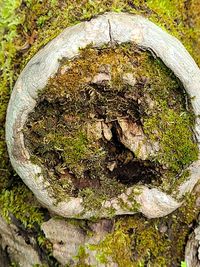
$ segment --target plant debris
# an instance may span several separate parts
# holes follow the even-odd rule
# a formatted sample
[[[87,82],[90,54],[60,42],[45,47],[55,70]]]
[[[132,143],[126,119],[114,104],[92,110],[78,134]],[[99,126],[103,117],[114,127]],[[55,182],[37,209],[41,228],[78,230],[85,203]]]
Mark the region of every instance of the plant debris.
[[[110,198],[118,195],[126,188],[136,184],[150,184],[159,187],[163,181],[180,173],[184,167],[196,159],[198,151],[190,129],[194,122],[194,118],[186,109],[183,91],[175,76],[159,60],[155,60],[148,52],[142,51],[133,44],[124,45],[97,49],[90,47],[81,50],[79,57],[72,60],[62,60],[60,67],[55,77],[51,78],[45,88],[40,93],[35,110],[30,114],[24,130],[25,144],[31,154],[32,161],[43,166],[47,179],[69,195],[77,197],[89,188],[100,196]],[[173,162],[178,156],[179,162]],[[187,150],[185,154],[185,146]]]

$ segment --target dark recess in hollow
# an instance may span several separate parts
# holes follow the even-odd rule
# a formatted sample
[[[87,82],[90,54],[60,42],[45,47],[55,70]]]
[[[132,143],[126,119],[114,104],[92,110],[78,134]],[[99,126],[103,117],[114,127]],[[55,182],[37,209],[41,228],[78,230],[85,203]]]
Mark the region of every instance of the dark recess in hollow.
[[[140,182],[147,184],[149,184],[151,183],[153,179],[157,178],[158,180],[159,175],[157,171],[155,171],[154,166],[151,165],[149,161],[132,161],[118,168],[117,168],[113,171],[113,175],[115,175],[117,180],[121,183],[127,185],[132,185],[136,184]]]
[[[146,161],[138,160],[130,150],[125,147],[120,141],[118,137],[117,128],[119,128],[119,126],[118,121],[114,122],[112,128],[111,127],[112,135],[111,146],[115,146],[115,153],[111,154],[110,153],[110,157],[114,159],[118,159],[120,155],[124,153],[131,153],[133,157],[133,159],[127,163],[121,162],[118,160],[117,165],[118,167],[114,169],[112,173],[109,174],[116,179],[119,182],[125,185],[129,185],[130,186],[136,184],[140,182],[147,184],[149,184],[154,180],[159,180],[160,176],[161,176],[158,170],[156,165],[149,161]],[[113,149],[109,149],[110,152]]]
[[[83,101],[79,103],[86,116],[90,109],[94,112],[96,120],[102,119],[105,123],[111,123],[112,140],[108,141],[103,137],[100,141],[101,146],[107,151],[107,157],[105,162],[101,162],[104,174],[108,179],[114,179],[118,181],[118,183],[127,186],[131,186],[138,183],[149,184],[155,181],[159,184],[161,175],[161,168],[155,163],[148,161],[144,161],[137,159],[133,153],[120,142],[120,133],[121,129],[117,119],[118,116],[127,118],[141,125],[140,119],[143,112],[136,100],[127,99],[124,90],[113,93],[111,88],[105,85],[101,86],[92,84],[93,89],[106,100],[106,104],[99,97],[94,105],[90,102],[90,97],[87,90],[85,92],[85,99],[88,101]],[[41,134],[33,129],[32,128],[32,124],[41,120],[41,115],[46,121],[52,125],[48,130],[49,131],[55,128],[59,125],[63,125],[67,130],[66,134],[72,130],[73,124],[63,119],[64,114],[73,115],[73,108],[77,100],[68,102],[68,98],[62,97],[60,98],[50,99],[42,97],[38,102],[34,113],[31,114],[31,119],[26,125],[30,134],[26,134],[25,143],[31,149],[32,154],[42,158],[44,164],[48,171],[54,172],[55,178],[59,181],[64,176],[57,171],[57,166],[64,164],[64,159],[61,151],[52,148],[48,149],[44,146],[40,145],[39,139],[43,141],[43,133]],[[93,169],[85,168],[81,177],[76,177],[72,170],[66,169],[70,176],[74,186],[73,194],[78,194],[78,191],[88,187],[97,189],[101,187],[101,177],[98,177],[98,173]],[[113,101],[116,97],[122,105],[118,111],[116,109],[116,115],[109,118],[108,111],[111,107],[109,103]],[[116,162],[116,165],[113,171],[110,171],[107,166],[107,162]],[[126,108],[131,112],[129,113],[125,112]],[[82,160],[87,163],[87,158]],[[115,103],[111,106],[115,109]],[[91,162],[88,162],[88,166],[91,166]],[[130,159],[125,159],[130,155]],[[129,102],[128,106],[125,102]]]

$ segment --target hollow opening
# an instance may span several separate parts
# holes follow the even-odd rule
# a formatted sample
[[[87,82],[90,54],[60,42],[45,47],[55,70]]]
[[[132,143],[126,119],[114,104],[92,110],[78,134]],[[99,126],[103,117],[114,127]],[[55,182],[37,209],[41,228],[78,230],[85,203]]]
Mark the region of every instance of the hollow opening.
[[[25,145],[29,149],[32,161],[43,166],[46,177],[53,185],[57,185],[65,192],[73,196],[77,196],[83,191],[89,188],[103,195],[115,196],[119,194],[126,188],[136,184],[147,184],[160,185],[164,179],[168,179],[181,171],[184,165],[193,160],[196,154],[191,153],[196,150],[192,140],[192,134],[189,128],[193,122],[193,118],[185,108],[185,100],[181,91],[181,87],[176,78],[161,62],[156,62],[147,52],[143,52],[133,45],[128,44],[124,46],[100,49],[87,48],[81,52],[80,57],[71,61],[63,61],[55,77],[51,78],[46,87],[40,94],[34,111],[29,116],[24,129]],[[185,152],[184,144],[190,150],[188,158],[184,158]],[[180,164],[176,159],[176,153],[181,159]],[[174,131],[176,136],[178,141],[172,138]],[[178,140],[181,139],[181,147]]]
[[[120,141],[118,136],[117,129],[119,129],[119,126],[117,122],[114,122],[111,129],[112,133],[112,138],[110,144],[107,144],[108,148],[109,154],[107,161],[112,163],[116,163],[116,168],[109,172],[109,175],[115,179],[119,182],[125,185],[130,186],[138,183],[151,184],[153,179],[159,181],[161,175],[158,166],[154,163],[149,160],[141,160],[137,159],[133,152],[126,148]]]

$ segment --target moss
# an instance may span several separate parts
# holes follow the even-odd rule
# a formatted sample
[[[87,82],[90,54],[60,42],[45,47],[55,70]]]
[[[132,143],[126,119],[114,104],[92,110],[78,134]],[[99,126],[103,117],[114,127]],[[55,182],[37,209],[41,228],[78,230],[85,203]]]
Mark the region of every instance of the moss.
[[[41,267],[45,267],[52,266],[59,267],[61,266],[53,256],[53,244],[47,239],[42,231],[38,232],[37,231],[37,235],[36,240],[37,244],[43,253],[46,255],[45,260],[43,259],[45,263],[41,265]],[[40,265],[38,266],[40,267]]]
[[[12,260],[11,265],[10,267],[19,267],[19,264],[15,262],[13,262]]]
[[[13,174],[12,170],[10,166],[5,142],[5,134],[4,130],[5,116],[8,102],[9,98],[10,89],[13,85],[13,82],[16,77],[16,73],[14,72],[13,63],[15,60],[16,50],[13,44],[14,41],[17,36],[17,28],[22,22],[22,16],[16,16],[15,14],[16,10],[20,7],[22,1],[15,0],[17,1],[7,1],[1,0],[0,3],[0,63],[1,67],[0,74],[0,181],[1,179],[0,188],[2,189],[7,185],[7,181],[11,174]]]
[[[99,262],[106,264],[113,261],[119,265],[117,266],[130,266],[134,267],[147,266],[169,267],[173,265],[175,266],[179,266],[181,261],[184,257],[184,247],[187,237],[190,232],[191,223],[193,223],[198,213],[198,209],[193,209],[197,196],[198,195],[188,195],[185,204],[178,210],[163,218],[147,220],[140,215],[128,216],[116,219],[115,224],[114,231],[106,236],[105,239],[96,245],[88,245],[89,249],[96,252],[96,257]]]
[[[182,174],[184,168],[190,165],[194,161],[198,159],[198,147],[194,142],[193,137],[191,133],[191,127],[193,119],[189,113],[182,112],[180,113],[177,112],[168,107],[165,102],[159,105],[160,111],[156,114],[150,117],[144,119],[144,129],[145,133],[149,136],[152,141],[158,142],[159,140],[160,148],[157,160],[165,165],[168,169],[164,176],[163,183],[163,189],[168,192],[176,191],[178,185],[189,177],[189,173],[187,171]]]
[[[112,100],[112,96],[109,96],[110,89],[102,95],[94,90],[91,86],[85,85],[85,80],[92,77],[98,73],[99,65],[103,66],[112,63],[112,87],[118,92],[121,88],[120,83],[122,75],[124,71],[129,71],[131,67],[130,63],[127,64],[128,57],[120,52],[120,49],[110,49],[96,50],[89,47],[81,51],[80,59],[68,62],[63,62],[58,73],[54,79],[50,79],[49,83],[40,96],[42,103],[41,108],[39,103],[37,109],[27,124],[25,132],[25,141],[33,155],[41,155],[37,162],[47,164],[51,169],[55,165],[55,172],[64,176],[66,170],[70,170],[78,179],[82,179],[82,175],[90,167],[93,185],[97,179],[97,174],[100,177],[103,192],[99,190],[92,190],[84,189],[78,194],[85,199],[85,205],[95,210],[106,198],[107,193],[111,196],[121,193],[123,186],[119,186],[115,180],[109,181],[102,172],[101,162],[105,161],[108,153],[105,147],[101,147],[99,142],[93,134],[92,129],[95,125],[95,121],[89,117],[94,112],[93,108],[94,102],[100,105],[109,104],[113,106],[109,108],[109,119],[115,119],[120,112],[120,108],[126,111],[126,106],[117,107],[117,102]],[[66,179],[58,179],[53,174],[49,174],[49,181],[53,181],[60,183],[60,192],[64,186],[61,182],[67,182]],[[72,184],[67,183],[65,193],[71,194],[74,189]],[[92,122],[91,127],[91,135],[86,135],[88,129],[85,125],[90,119]],[[85,97],[93,92],[94,98],[89,101],[85,101]],[[97,198],[102,201],[95,201],[92,208],[90,202],[92,198]],[[61,111],[56,111],[60,106],[64,106],[65,103],[66,107]],[[68,72],[61,74],[66,67],[70,68]],[[42,113],[44,114],[43,119],[36,115]],[[57,187],[55,195],[57,199],[59,190]],[[62,163],[57,163],[58,157]],[[117,66],[121,64],[122,70]],[[31,126],[32,134],[29,135]],[[32,156],[35,163],[36,157]]]
[[[4,218],[9,222],[10,220],[10,215],[14,216],[17,219],[23,223],[24,227],[29,228],[33,228],[36,224],[41,225],[41,224],[44,220],[43,214],[40,210],[38,206],[38,203],[35,201],[33,196],[31,192],[23,185],[20,186],[11,190],[3,190],[3,191],[0,196],[0,201],[1,213]]]
[[[169,185],[178,185],[175,178],[185,167],[197,159],[198,151],[197,146],[194,142],[191,129],[194,122],[192,115],[185,108],[185,95],[182,91],[181,85],[171,71],[159,60],[154,60],[150,54],[142,51],[132,44],[125,44],[120,46],[106,47],[95,49],[90,46],[81,50],[79,58],[72,60],[62,60],[57,74],[49,80],[48,85],[41,91],[36,109],[29,118],[24,131],[26,144],[34,158],[34,162],[38,157],[38,163],[45,165],[45,176],[50,183],[57,200],[61,201],[66,195],[81,196],[84,200],[83,204],[86,210],[100,211],[103,202],[122,193],[126,187],[118,182],[125,173],[118,178],[112,177],[106,168],[106,162],[116,159],[111,152],[114,141],[108,142],[101,137],[97,137],[96,133],[101,125],[95,123],[103,120],[108,121],[113,128],[119,118],[128,118],[141,124],[145,133],[153,143],[159,143],[159,150],[157,155],[151,159],[160,170],[163,177],[163,187],[166,191]],[[103,88],[93,85],[91,81],[99,72],[102,67],[109,68],[111,79]],[[123,73],[132,73],[136,79],[136,85],[133,87],[123,84]],[[119,203],[122,207],[133,211],[138,210],[138,205],[133,201],[133,207],[128,206],[119,199]],[[129,157],[125,150],[119,156],[121,165]],[[137,157],[137,153],[131,154],[131,159]],[[155,178],[154,185],[160,184]],[[113,208],[109,214],[114,215]],[[182,175],[181,181],[187,177]],[[135,104],[138,100],[141,104]]]
[[[162,103],[159,107],[160,111],[159,113],[144,120],[144,129],[147,134],[155,141],[160,141],[161,151],[160,150],[159,160],[168,166],[172,171],[179,172],[185,166],[189,165],[198,158],[198,149],[192,139],[190,126],[191,124],[191,118],[187,113],[183,112],[180,114],[166,106],[166,103]]]
[[[79,262],[74,266],[77,267],[92,267],[92,266],[87,264],[86,261],[86,260],[88,257],[88,253],[87,253],[85,248],[84,246],[80,246],[78,251],[77,256],[74,257],[75,260]]]
[[[189,50],[198,64],[200,63],[200,34],[199,30],[200,24],[200,15],[199,0],[192,0],[188,1],[180,0],[170,0],[154,1],[150,0],[144,1],[126,1],[98,0],[90,1],[86,0],[82,1],[44,1],[28,0],[24,1],[12,0],[8,1],[0,0],[0,34],[1,38],[0,45],[1,80],[0,85],[0,123],[1,127],[0,134],[0,163],[1,189],[6,187],[13,177],[16,179],[10,166],[6,149],[4,133],[5,114],[10,93],[14,82],[26,63],[41,47],[58,34],[66,27],[92,17],[103,12],[112,10],[117,12],[122,11],[128,11],[135,14],[141,14],[148,17],[154,22],[162,27],[170,33],[180,39]],[[177,233],[176,237],[183,240],[181,245],[183,250],[184,239],[187,234],[183,233],[179,226],[181,220],[177,217],[177,224],[174,228]],[[177,266],[184,257],[182,252],[182,256],[178,255],[179,263],[177,260],[171,263],[178,262]],[[18,199],[22,195],[16,192]],[[18,188],[18,182],[13,186]],[[176,243],[172,246],[176,249]]]
[[[77,166],[84,157],[87,157],[88,153],[88,142],[87,137],[85,133],[81,131],[77,131],[71,136],[64,136],[60,135],[50,134],[47,136],[48,144],[49,146],[54,148],[58,150],[59,151],[63,151],[63,156],[66,163],[69,167],[78,169],[78,166]],[[57,169],[58,171],[62,171],[62,170],[61,166],[59,170],[59,165]]]
[[[96,212],[96,216],[94,217],[98,218],[100,210],[101,210],[102,204],[103,201],[107,200],[108,196],[107,196],[103,194],[99,194],[93,190],[89,188],[88,188],[81,190],[80,194],[78,195],[84,199],[84,203],[83,204],[86,211],[94,211]],[[91,204],[92,202],[92,206]]]
[[[97,251],[97,255],[96,257],[99,262],[106,265],[110,263],[109,260],[113,261],[117,263],[119,267],[124,266],[132,266],[131,255],[131,250],[130,248],[131,244],[131,240],[127,233],[124,231],[120,229],[116,229],[113,234],[108,234],[104,240],[100,245],[90,245],[87,247],[91,250],[95,250]]]
[[[135,212],[138,212],[141,206],[135,199],[135,195],[136,196],[141,194],[141,188],[139,186],[135,186],[132,191],[128,196],[128,200],[131,204],[132,205],[128,207],[127,210],[137,213]]]

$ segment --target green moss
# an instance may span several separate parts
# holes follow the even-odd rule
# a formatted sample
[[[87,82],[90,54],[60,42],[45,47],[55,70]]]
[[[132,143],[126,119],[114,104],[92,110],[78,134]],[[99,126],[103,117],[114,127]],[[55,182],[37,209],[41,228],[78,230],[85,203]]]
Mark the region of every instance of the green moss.
[[[75,260],[79,262],[74,266],[77,267],[91,267],[93,266],[89,265],[86,263],[85,262],[88,257],[88,253],[87,253],[85,248],[84,246],[80,246],[78,251],[77,256],[74,257]]]
[[[37,236],[36,240],[38,245],[42,250],[46,252],[47,257],[49,265],[47,264],[48,263],[42,265],[41,267],[45,267],[52,266],[52,264],[56,267],[60,267],[60,265],[57,261],[56,263],[55,260],[53,256],[53,244],[47,239],[42,231],[41,232],[37,232]]]
[[[58,73],[49,82],[44,90],[40,92],[39,100],[35,111],[30,117],[24,131],[26,145],[30,150],[37,163],[46,165],[45,177],[50,182],[53,194],[59,202],[68,195],[83,197],[85,210],[91,210],[96,212],[96,217],[100,213],[103,202],[122,193],[127,188],[123,184],[119,184],[117,179],[109,179],[109,174],[105,167],[106,161],[110,160],[109,147],[101,137],[101,143],[94,134],[97,120],[96,107],[106,114],[106,121],[117,121],[119,117],[127,117],[134,120],[139,120],[143,127],[144,131],[153,143],[158,141],[159,145],[158,155],[150,159],[166,168],[162,170],[163,180],[163,188],[167,191],[171,184],[178,186],[175,176],[179,175],[183,168],[197,159],[198,151],[197,146],[194,142],[191,129],[194,122],[192,115],[186,110],[184,96],[180,84],[170,70],[159,60],[155,60],[149,53],[141,51],[134,44],[125,44],[120,46],[106,47],[95,49],[90,46],[80,51],[80,57],[70,61],[62,60]],[[105,90],[96,90],[88,82],[98,73],[100,66],[109,66],[112,78]],[[130,104],[118,96],[123,93],[125,98],[130,94],[140,98],[141,103],[137,108],[139,112],[134,110],[134,102]],[[123,85],[123,73],[132,73],[137,80],[136,86],[132,87]],[[133,196],[129,197],[134,204],[130,207],[119,198],[119,204],[121,208],[137,212],[138,206]],[[111,207],[110,216],[114,216],[115,212]],[[89,172],[89,179],[85,178],[85,173]],[[188,177],[182,175],[181,181]],[[153,185],[159,185],[156,180]],[[70,171],[73,176],[67,173]]]
[[[158,105],[159,112],[144,119],[144,130],[145,132],[153,142],[159,142],[159,147],[160,145],[158,156],[155,158],[169,170],[164,174],[164,179],[162,179],[162,188],[169,193],[176,190],[181,183],[189,177],[188,171],[183,172],[184,168],[190,165],[194,161],[198,159],[198,147],[194,142],[192,133],[191,129],[193,122],[193,117],[191,114],[184,112],[178,112],[166,106],[166,102],[163,102]]]
[[[198,30],[199,20],[199,10],[198,1],[194,0],[187,4],[183,1],[133,1],[91,1],[76,2],[72,1],[65,3],[58,1],[24,1],[23,5],[20,9],[21,1],[5,1],[1,0],[1,23],[0,27],[2,34],[3,42],[1,42],[1,60],[3,68],[3,76],[5,79],[1,84],[1,88],[0,92],[1,96],[2,119],[2,125],[4,122],[5,114],[10,88],[20,70],[18,61],[19,55],[23,56],[25,62],[42,46],[55,36],[64,28],[81,20],[90,18],[102,12],[111,10],[118,11],[127,11],[148,16],[155,22],[161,25],[171,33],[177,36],[187,45],[198,63],[199,48],[198,39],[199,34]],[[5,156],[6,151],[4,143],[4,133],[2,133],[2,145],[1,152],[4,163],[7,156]],[[28,39],[34,31],[38,32],[37,37],[34,41],[34,46],[31,40]],[[29,49],[25,49],[25,54],[22,48],[27,41],[31,41],[28,45]],[[42,21],[42,25],[35,24],[35,21]],[[1,169],[7,169],[5,163]],[[17,9],[18,16],[14,16]],[[8,176],[4,172],[3,177]],[[192,23],[193,27],[189,27]]]
[[[10,267],[20,267],[18,263],[12,261]]]
[[[0,185],[0,189],[4,188],[7,184],[7,181],[10,176],[12,171],[10,166],[6,148],[5,139],[5,133],[4,129],[5,117],[10,90],[16,77],[16,73],[13,66],[15,59],[16,53],[16,49],[13,43],[17,35],[17,28],[22,22],[24,16],[16,16],[16,10],[21,6],[21,1],[17,0],[13,1],[7,1],[1,0],[0,3],[0,67],[1,65],[0,72],[0,178],[1,182]]]
[[[126,267],[132,266],[131,255],[132,257],[131,248],[130,250],[131,244],[131,240],[127,232],[120,229],[116,229],[113,234],[108,234],[104,240],[98,245],[90,245],[87,247],[91,250],[95,250],[97,252],[97,256],[96,257],[99,262],[103,264],[109,264],[110,260],[111,262],[113,261],[117,263],[119,267],[124,266],[128,266]]]
[[[191,119],[190,115],[185,112],[179,113],[168,107],[165,102],[159,105],[160,112],[144,120],[144,128],[145,132],[149,135],[150,139],[156,142],[160,142],[160,148],[159,161],[163,163],[170,168],[173,172],[179,172],[186,166],[190,164],[198,158],[198,150],[197,146],[193,141],[190,127],[191,123]]]
[[[83,204],[86,211],[96,211],[96,216],[98,219],[98,216],[102,206],[102,202],[106,200],[107,200],[108,196],[107,196],[103,194],[99,194],[93,190],[89,188],[85,188],[87,189],[82,189],[78,195],[84,199],[84,203]],[[92,202],[92,206],[91,204]]]
[[[9,180],[14,176],[10,166],[6,149],[4,133],[5,114],[10,93],[14,82],[26,63],[41,47],[58,34],[67,26],[75,24],[85,19],[89,19],[97,14],[112,10],[117,12],[122,11],[128,11],[135,14],[141,14],[146,16],[172,34],[180,39],[189,50],[198,64],[200,63],[200,13],[199,0],[183,1],[185,0],[169,0],[155,1],[151,0],[143,1],[98,0],[90,1],[86,0],[82,1],[44,1],[28,0],[24,1],[12,0],[8,1],[0,0],[0,39],[0,63],[1,67],[0,94],[0,123],[1,127],[0,134],[0,163],[1,189],[5,188]],[[188,227],[180,228],[183,220],[177,217],[177,223],[174,227],[176,234],[174,239],[181,240],[180,245],[182,251],[185,237],[188,231]],[[173,259],[175,254],[179,261],[175,260],[171,260],[173,264],[177,261],[177,267],[183,257],[183,252],[181,256],[175,252],[171,254]],[[32,39],[34,31],[38,37]],[[173,248],[177,248],[176,243],[173,243]],[[144,260],[141,260],[140,267]],[[18,188],[18,183],[14,186]],[[157,266],[155,262],[153,266]],[[19,193],[18,198],[21,198]]]
[[[65,169],[70,170],[77,178],[81,180],[85,171],[90,168],[92,180],[93,184],[100,179],[102,190],[97,189],[90,190],[86,189],[80,190],[79,195],[84,198],[84,206],[91,209],[96,210],[97,206],[100,208],[103,201],[107,199],[108,194],[111,196],[118,195],[124,187],[118,184],[114,179],[108,180],[102,170],[101,164],[108,156],[108,152],[106,147],[101,147],[100,143],[93,133],[95,125],[95,120],[89,117],[94,112],[93,104],[99,102],[100,105],[107,104],[112,105],[109,109],[109,115],[111,119],[116,117],[121,112],[120,108],[126,110],[123,103],[118,104],[112,100],[112,96],[105,92],[105,96],[101,95],[97,92],[93,88],[86,84],[86,79],[90,78],[97,74],[100,66],[112,64],[112,86],[115,91],[122,90],[121,83],[121,77],[124,71],[129,71],[131,67],[127,54],[128,49],[124,47],[124,54],[119,48],[113,49],[105,48],[101,51],[88,47],[81,51],[81,57],[73,61],[62,62],[61,66],[56,76],[50,80],[46,88],[40,94],[41,101],[48,101],[48,105],[44,102],[44,107],[38,103],[37,109],[30,119],[25,130],[25,141],[33,155],[40,155],[37,162],[46,164],[54,168],[57,173],[65,175]],[[58,192],[64,190],[64,194],[72,194],[73,189],[68,182],[65,186],[61,183],[67,180],[56,178],[53,174],[49,174],[49,179],[54,189],[56,181],[60,186],[60,191],[57,185],[54,195],[58,198]],[[91,93],[93,89],[94,99],[85,102],[84,97]],[[62,107],[64,102],[67,106],[59,114],[59,118],[55,110],[60,108],[60,104]],[[71,68],[65,74],[61,74],[63,70],[66,66]],[[34,115],[42,112],[44,116],[42,120],[38,115]],[[35,163],[36,157],[37,156],[31,156]],[[57,163],[58,158],[61,159],[62,163]],[[90,203],[94,199],[92,208]],[[69,190],[63,186],[70,187]],[[114,95],[118,92],[110,93]],[[32,130],[30,135],[30,125]],[[91,121],[89,126],[88,121]]]
[[[88,148],[88,142],[87,137],[85,133],[81,131],[77,131],[71,136],[61,136],[53,134],[49,134],[47,137],[48,138],[49,146],[50,146],[60,151],[63,151],[63,156],[67,165],[70,167],[74,168],[78,168],[77,164],[79,164],[81,160],[85,158],[88,154],[89,153]]]
[[[10,215],[14,216],[17,219],[23,223],[24,227],[29,228],[34,228],[35,224],[41,225],[41,224],[44,220],[43,214],[40,210],[38,206],[38,203],[35,201],[33,196],[31,192],[23,185],[22,185],[10,190],[3,190],[0,196],[0,201],[1,213],[4,218],[9,222],[10,220]]]
[[[97,245],[88,245],[87,247],[91,250],[97,252],[96,257],[99,262],[106,264],[113,261],[118,264],[119,267],[124,266],[139,267],[144,266],[169,267],[173,265],[178,266],[184,257],[184,247],[186,239],[190,231],[189,226],[195,220],[198,210],[193,208],[197,197],[197,195],[188,195],[185,204],[180,209],[169,215],[163,218],[149,220],[139,215],[129,216],[116,219],[113,232],[109,234]]]

